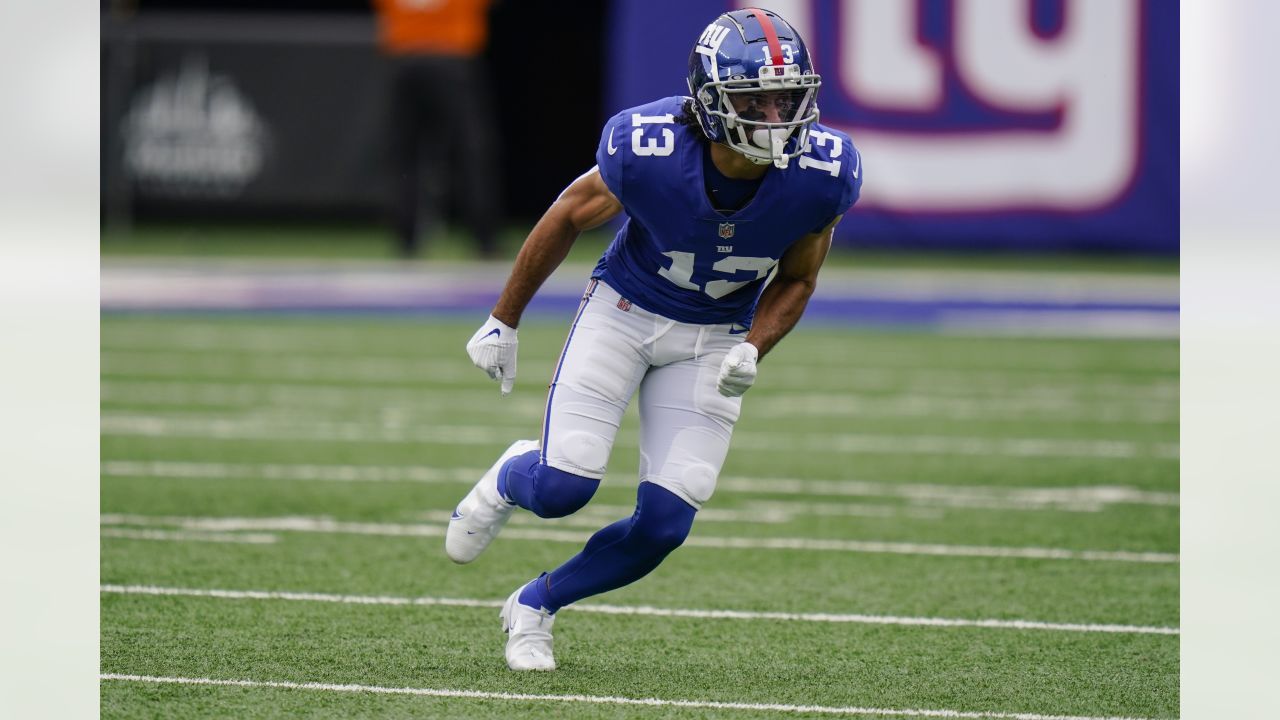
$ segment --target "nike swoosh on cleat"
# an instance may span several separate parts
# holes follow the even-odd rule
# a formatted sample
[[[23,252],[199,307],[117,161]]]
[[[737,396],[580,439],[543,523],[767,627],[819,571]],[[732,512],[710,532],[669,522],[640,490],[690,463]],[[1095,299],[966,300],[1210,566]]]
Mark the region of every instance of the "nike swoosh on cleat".
[[[489,336],[498,335],[500,336],[500,329],[494,328],[487,334],[481,339],[487,339]]]
[[[609,155],[614,155],[618,149],[612,143],[614,128],[611,127],[609,136],[607,144],[607,150]]]

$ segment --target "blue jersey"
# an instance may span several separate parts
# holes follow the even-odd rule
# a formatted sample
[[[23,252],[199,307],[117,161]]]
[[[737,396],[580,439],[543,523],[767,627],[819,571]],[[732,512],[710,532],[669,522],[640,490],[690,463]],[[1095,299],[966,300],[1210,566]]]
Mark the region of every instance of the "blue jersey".
[[[702,324],[749,323],[766,277],[785,251],[802,236],[819,231],[857,202],[861,183],[861,157],[846,134],[818,124],[810,126],[809,148],[784,169],[769,166],[752,200],[735,212],[723,214],[714,210],[705,190],[703,140],[700,129],[675,123],[687,98],[671,97],[621,112],[606,123],[596,157],[601,177],[626,210],[628,218],[591,275],[608,283],[624,297],[647,310],[681,322]]]

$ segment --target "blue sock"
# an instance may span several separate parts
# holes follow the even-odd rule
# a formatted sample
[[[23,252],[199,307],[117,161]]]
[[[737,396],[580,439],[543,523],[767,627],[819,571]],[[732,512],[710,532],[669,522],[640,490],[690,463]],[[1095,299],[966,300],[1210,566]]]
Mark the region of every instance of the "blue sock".
[[[535,609],[546,608],[550,611],[548,605],[549,601],[546,597],[546,579],[548,574],[544,572],[537,578],[525,585],[518,598],[519,603]]]
[[[685,540],[697,511],[673,493],[653,483],[642,482],[639,487],[636,511],[631,517],[605,527],[592,536],[582,551],[560,567],[527,586],[520,596],[520,602],[531,607],[541,606],[553,613],[562,607],[587,597],[630,584],[652,571],[672,551]]]
[[[523,454],[515,456],[507,460],[500,469],[498,474],[497,483],[498,492],[503,499],[510,503],[514,503],[508,488],[508,478],[509,470],[514,462],[520,461],[522,466],[528,467],[531,455],[532,465],[537,463],[540,457],[540,451],[534,450]]]

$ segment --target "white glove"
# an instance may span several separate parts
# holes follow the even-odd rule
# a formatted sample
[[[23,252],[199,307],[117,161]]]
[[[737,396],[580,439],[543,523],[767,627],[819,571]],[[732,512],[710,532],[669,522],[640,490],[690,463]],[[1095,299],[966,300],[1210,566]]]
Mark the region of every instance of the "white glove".
[[[490,378],[501,382],[500,390],[503,396],[510,394],[515,381],[517,365],[517,331],[491,315],[485,323],[473,336],[466,346],[467,352],[475,365],[486,372]]]
[[[758,349],[749,342],[742,342],[729,350],[724,359],[719,372],[717,387],[721,394],[728,397],[739,397],[754,383],[757,374],[756,363],[758,356]]]

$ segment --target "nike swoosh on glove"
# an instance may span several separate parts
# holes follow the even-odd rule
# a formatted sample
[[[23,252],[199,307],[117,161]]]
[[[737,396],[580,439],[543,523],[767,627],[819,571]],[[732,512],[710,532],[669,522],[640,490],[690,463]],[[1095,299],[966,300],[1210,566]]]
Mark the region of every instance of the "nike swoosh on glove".
[[[722,363],[719,373],[717,387],[721,394],[728,397],[739,397],[754,384],[757,373],[756,363],[758,358],[758,349],[749,342],[742,342],[728,351]]]
[[[490,379],[499,381],[502,395],[509,395],[514,385],[517,367],[517,331],[491,315],[481,328],[476,332],[466,346],[468,354],[475,365],[486,372]]]

